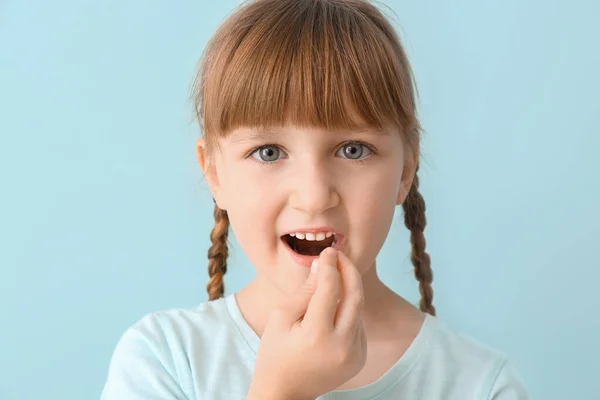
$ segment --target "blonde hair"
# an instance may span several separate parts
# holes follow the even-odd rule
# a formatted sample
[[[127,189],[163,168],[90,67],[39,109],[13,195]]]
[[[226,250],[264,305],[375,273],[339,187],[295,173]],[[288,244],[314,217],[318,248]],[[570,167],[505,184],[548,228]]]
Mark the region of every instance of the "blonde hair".
[[[234,129],[245,126],[268,127],[290,124],[335,129],[354,129],[366,125],[380,129],[395,126],[407,144],[418,152],[421,127],[417,117],[413,74],[400,40],[392,26],[380,10],[367,0],[252,0],[244,3],[227,18],[208,43],[201,60],[193,87],[193,93],[197,116],[209,149],[215,146],[219,137],[228,135]],[[425,251],[425,203],[418,190],[419,180],[417,175],[403,205],[406,226],[411,232],[411,258],[421,294],[420,309],[434,315],[432,277],[429,255]],[[215,204],[215,226],[211,233],[212,244],[209,250],[209,281],[207,289],[211,301],[224,295],[223,277],[227,268],[227,238],[229,223],[227,213]]]

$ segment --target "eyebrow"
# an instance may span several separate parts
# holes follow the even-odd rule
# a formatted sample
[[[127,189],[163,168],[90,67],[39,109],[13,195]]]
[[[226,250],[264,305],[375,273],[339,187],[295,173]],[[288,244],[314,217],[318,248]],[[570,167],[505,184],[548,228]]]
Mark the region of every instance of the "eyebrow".
[[[262,130],[253,129],[240,133],[237,132],[232,134],[230,137],[231,142],[236,144],[245,142],[249,141],[260,140],[273,140],[283,135],[280,131],[270,130]]]
[[[252,129],[243,133],[233,133],[230,137],[231,142],[237,144],[246,142],[259,140],[272,141],[277,139],[286,134],[279,130],[263,129]],[[382,130],[372,127],[367,126],[354,129],[347,129],[349,130],[339,129],[333,133],[340,135],[344,134],[352,136],[365,134],[377,136],[389,136],[390,132],[387,130]]]

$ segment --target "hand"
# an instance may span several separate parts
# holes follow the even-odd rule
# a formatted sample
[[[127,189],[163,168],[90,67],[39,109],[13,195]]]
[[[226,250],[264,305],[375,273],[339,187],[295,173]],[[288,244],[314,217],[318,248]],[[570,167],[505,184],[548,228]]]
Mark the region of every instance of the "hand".
[[[272,312],[265,328],[257,356],[254,375],[248,398],[299,400],[312,400],[325,393],[335,389],[358,373],[365,364],[367,351],[366,338],[361,318],[364,300],[361,274],[343,253],[327,248],[320,254],[315,272],[314,264],[307,280],[299,290]]]

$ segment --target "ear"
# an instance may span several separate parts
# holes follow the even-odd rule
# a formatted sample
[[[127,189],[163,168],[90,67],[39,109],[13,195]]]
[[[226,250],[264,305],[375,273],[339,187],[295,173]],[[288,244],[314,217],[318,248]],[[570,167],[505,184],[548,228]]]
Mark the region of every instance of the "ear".
[[[213,198],[221,210],[226,210],[222,197],[222,191],[217,169],[216,157],[210,154],[209,153],[206,141],[204,138],[199,138],[196,143],[196,147],[197,159],[201,169],[207,181],[208,186]]]
[[[406,146],[406,150],[404,152],[404,161],[401,180],[396,203],[397,205],[401,205],[406,199],[413,183],[416,172],[417,166],[418,166],[419,154],[418,146],[416,146],[416,150],[410,146]]]

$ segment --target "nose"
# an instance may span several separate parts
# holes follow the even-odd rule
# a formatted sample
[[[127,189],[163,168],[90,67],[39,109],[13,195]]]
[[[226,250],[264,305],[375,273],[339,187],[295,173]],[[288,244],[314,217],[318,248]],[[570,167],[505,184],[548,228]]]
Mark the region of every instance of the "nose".
[[[297,170],[291,183],[292,187],[291,193],[289,199],[290,206],[296,209],[312,215],[318,215],[338,205],[340,200],[339,195],[335,187],[335,179],[332,173],[328,173],[327,168],[319,163],[314,162],[303,163]]]

